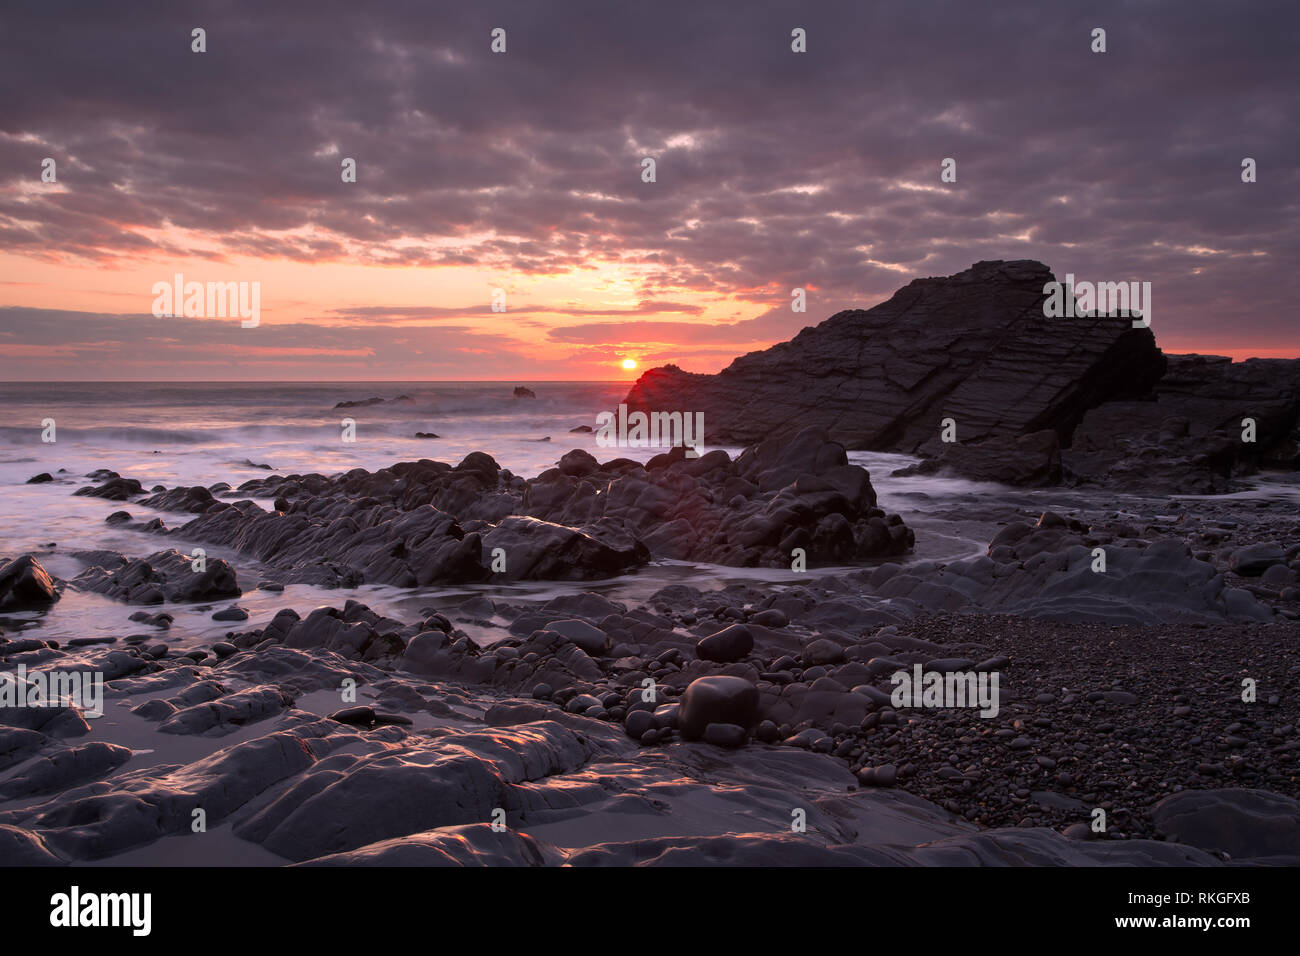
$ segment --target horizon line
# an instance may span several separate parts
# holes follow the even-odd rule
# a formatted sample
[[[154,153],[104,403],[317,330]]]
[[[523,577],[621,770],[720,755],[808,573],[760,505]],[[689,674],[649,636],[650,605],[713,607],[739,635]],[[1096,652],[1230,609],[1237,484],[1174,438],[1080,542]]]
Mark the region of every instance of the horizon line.
[[[326,385],[339,384],[492,384],[627,384],[636,379],[526,379],[522,378],[502,379],[356,379],[336,380],[314,379],[187,379],[58,379],[0,380],[0,386],[35,384],[51,385],[132,384],[302,384]]]

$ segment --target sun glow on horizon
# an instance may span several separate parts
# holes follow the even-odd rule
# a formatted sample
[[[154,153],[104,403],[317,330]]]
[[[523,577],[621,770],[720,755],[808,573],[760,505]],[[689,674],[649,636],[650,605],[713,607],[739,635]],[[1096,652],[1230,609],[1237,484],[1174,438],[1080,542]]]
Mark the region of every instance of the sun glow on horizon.
[[[635,370],[637,367],[637,363],[634,359],[628,358],[622,361],[621,365],[624,370]]]

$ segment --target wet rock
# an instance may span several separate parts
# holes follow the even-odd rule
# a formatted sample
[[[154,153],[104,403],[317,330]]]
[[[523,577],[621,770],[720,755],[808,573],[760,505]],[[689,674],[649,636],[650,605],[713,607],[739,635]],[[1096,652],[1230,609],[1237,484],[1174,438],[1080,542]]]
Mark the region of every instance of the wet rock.
[[[720,663],[728,663],[742,660],[750,654],[754,646],[753,634],[745,624],[733,624],[699,641],[696,646],[698,659]]]
[[[1273,542],[1265,542],[1246,546],[1233,552],[1230,562],[1231,569],[1243,577],[1257,577],[1262,575],[1272,567],[1285,564],[1286,560],[1285,554],[1281,546]]]
[[[1228,852],[1234,859],[1269,857],[1300,857],[1300,803],[1288,797],[1253,789],[1229,789],[1225,790],[1186,790],[1164,797],[1153,810],[1153,820],[1159,831],[1169,839],[1208,850]]]
[[[238,585],[234,569],[223,559],[207,558],[201,563],[175,550],[154,552],[145,559],[135,559],[111,570],[97,565],[88,568],[70,582],[76,588],[102,594],[132,604],[156,604],[165,600],[177,602],[194,602],[241,596],[242,592]]]
[[[43,610],[59,600],[60,596],[53,579],[32,555],[24,555],[0,565],[0,611]]]
[[[0,785],[0,795],[5,799],[14,799],[67,789],[75,785],[104,776],[131,759],[132,752],[129,748],[101,741],[92,741],[44,756],[23,768],[22,772],[10,777]]]
[[[558,633],[566,640],[576,645],[589,655],[602,655],[608,653],[612,646],[611,638],[605,632],[582,620],[572,619],[553,621],[547,624],[546,629]]]
[[[744,678],[720,675],[699,678],[691,682],[683,695],[678,716],[682,736],[689,740],[700,739],[709,723],[733,724],[748,730],[759,721],[759,695],[755,686]]]
[[[745,727],[734,724],[712,722],[706,725],[702,738],[705,743],[727,748],[736,748],[744,746],[748,739],[748,733]]]

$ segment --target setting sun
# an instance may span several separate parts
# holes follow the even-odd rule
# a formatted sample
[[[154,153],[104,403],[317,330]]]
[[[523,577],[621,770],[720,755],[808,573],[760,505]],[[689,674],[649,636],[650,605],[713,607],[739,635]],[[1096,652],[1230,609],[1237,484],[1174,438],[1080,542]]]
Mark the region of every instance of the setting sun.
[[[622,368],[626,370],[634,370],[637,366],[637,362],[633,359],[629,358],[622,361]]]

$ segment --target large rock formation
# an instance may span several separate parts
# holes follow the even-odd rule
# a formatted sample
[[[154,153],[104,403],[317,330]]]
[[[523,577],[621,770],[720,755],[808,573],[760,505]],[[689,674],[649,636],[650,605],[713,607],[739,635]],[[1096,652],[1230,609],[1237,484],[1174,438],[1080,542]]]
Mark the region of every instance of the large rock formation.
[[[373,473],[358,468],[338,476],[307,475],[271,476],[246,482],[234,493],[219,485],[159,490],[140,504],[197,516],[172,532],[158,518],[139,529],[232,548],[264,562],[282,583],[307,583],[330,587],[381,583],[409,587],[436,583],[535,580],[585,580],[616,576],[659,557],[740,566],[815,567],[902,555],[912,548],[915,536],[898,515],[880,510],[867,470],[848,463],[845,449],[818,428],[807,428],[790,438],[761,442],[734,460],[720,449],[690,460],[680,446],[643,464],[623,458],[602,463],[583,450],[570,451],[554,467],[529,481],[514,475],[483,453],[471,453],[457,466],[426,460],[399,463]],[[119,555],[86,558],[93,566],[76,579],[75,585],[135,603],[213,598],[217,583],[188,573],[188,559],[171,550],[129,563]],[[224,561],[209,563],[208,578],[220,573],[230,595],[240,594]],[[263,509],[252,498],[273,500],[272,510]]]
[[[1144,401],[1112,401],[1088,412],[1074,435],[1073,445],[1063,458],[1074,479],[1126,490],[1160,490],[1193,494],[1225,492],[1233,476],[1263,469],[1293,470],[1300,466],[1300,360],[1251,359],[1238,363],[1221,356],[1169,355],[1167,372]]]
[[[953,418],[959,443],[1020,436],[1051,428],[1067,443],[1085,412],[1107,400],[1144,395],[1161,375],[1166,365],[1149,329],[1133,328],[1131,319],[1106,316],[1045,318],[1043,286],[1055,279],[1048,267],[1032,260],[981,262],[951,277],[917,279],[871,310],[846,310],[774,347],[738,358],[718,375],[691,374],[672,366],[646,371],[626,398],[630,410],[704,412],[706,442],[747,444],[816,424],[849,448],[913,452],[939,437],[942,419]]]

